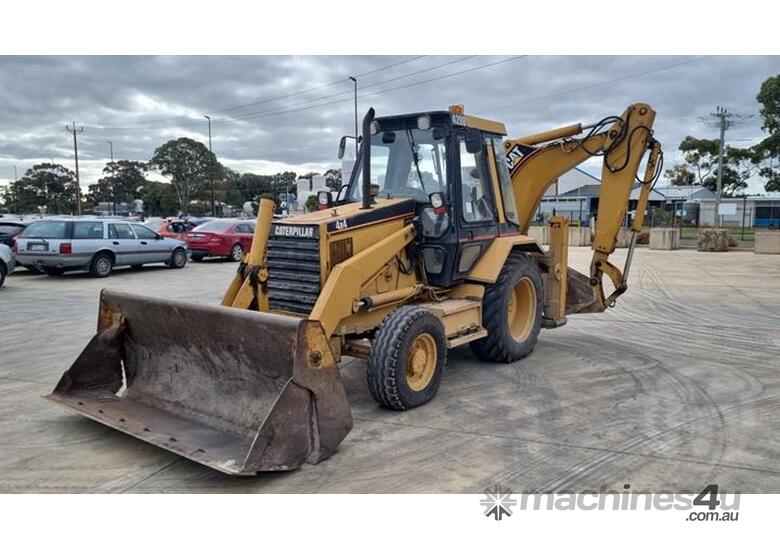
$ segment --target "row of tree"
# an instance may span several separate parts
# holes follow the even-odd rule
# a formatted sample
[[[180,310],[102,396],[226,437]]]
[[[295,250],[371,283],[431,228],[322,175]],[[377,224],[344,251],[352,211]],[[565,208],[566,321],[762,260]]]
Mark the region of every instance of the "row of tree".
[[[756,98],[761,106],[762,129],[767,135],[761,142],[751,147],[741,148],[725,145],[724,150],[724,157],[722,179],[722,193],[727,196],[734,196],[747,187],[749,179],[756,176],[762,179],[765,191],[780,191],[780,126],[780,74],[764,81]],[[699,184],[716,191],[718,173],[719,139],[705,139],[688,136],[680,144],[679,149],[683,154],[684,161],[667,170],[664,174],[673,185],[684,185]]]
[[[239,173],[221,164],[204,144],[190,138],[182,137],[158,146],[149,162],[122,160],[107,163],[99,180],[88,186],[88,192],[82,199],[82,210],[87,210],[101,203],[127,204],[136,199],[144,200],[144,211],[151,215],[198,214],[210,212],[212,179],[213,178],[215,201],[239,208],[247,201],[254,201],[264,194],[278,195],[287,191],[295,195],[298,176],[295,172],[287,171],[271,175]],[[46,206],[49,213],[73,213],[77,211],[77,186],[74,172],[59,164],[41,163],[27,170],[23,177],[5,187],[0,196],[7,210],[19,213],[34,213],[41,206]],[[341,170],[329,169],[324,175],[329,186],[336,190],[341,184]],[[150,172],[157,172],[168,178],[169,182],[149,180]],[[300,176],[309,179],[315,172]]]

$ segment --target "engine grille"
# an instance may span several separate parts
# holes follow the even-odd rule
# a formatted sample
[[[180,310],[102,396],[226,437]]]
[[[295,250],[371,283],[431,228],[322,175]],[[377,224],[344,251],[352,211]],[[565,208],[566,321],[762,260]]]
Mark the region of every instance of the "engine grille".
[[[320,282],[320,269],[319,242],[317,238],[308,239],[302,238],[286,238],[272,235],[269,240],[267,254],[269,306],[273,310],[304,314],[309,314],[317,300],[321,289]]]

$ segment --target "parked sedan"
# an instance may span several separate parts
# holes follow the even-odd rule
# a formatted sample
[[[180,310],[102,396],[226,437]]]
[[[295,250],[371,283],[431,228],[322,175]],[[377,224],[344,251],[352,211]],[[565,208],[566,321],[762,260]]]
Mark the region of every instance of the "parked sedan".
[[[183,236],[191,253],[192,261],[200,261],[207,257],[223,257],[235,261],[240,261],[244,253],[250,250],[255,227],[255,221],[228,219],[215,219],[207,222],[195,228]]]
[[[129,265],[136,268],[149,263],[163,262],[171,268],[183,268],[187,260],[186,244],[182,241],[161,236],[142,224],[118,219],[48,219],[32,222],[16,239],[17,262],[25,267],[38,268],[51,275],[59,275],[70,270],[87,270],[95,277],[107,277],[115,266]]]
[[[0,244],[0,286],[1,288],[4,284],[6,276],[13,271],[16,263],[14,252],[10,247],[4,244]]]
[[[165,219],[161,218],[151,218],[142,223],[144,225],[162,236],[182,240],[185,233],[193,229],[197,225],[184,219],[170,218]]]
[[[8,220],[2,219],[0,222],[0,244],[4,244],[12,248],[14,237],[20,233],[29,223],[28,221],[14,220]]]

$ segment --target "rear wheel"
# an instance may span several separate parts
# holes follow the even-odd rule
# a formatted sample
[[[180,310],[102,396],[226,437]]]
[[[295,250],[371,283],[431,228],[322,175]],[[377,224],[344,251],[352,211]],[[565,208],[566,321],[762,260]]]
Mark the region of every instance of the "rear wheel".
[[[102,278],[107,277],[111,272],[113,268],[113,259],[111,255],[104,252],[102,252],[95,255],[92,260],[89,271],[92,276]]]
[[[496,282],[486,288],[483,303],[483,325],[489,333],[485,338],[471,343],[471,349],[481,360],[506,363],[516,361],[530,354],[536,343],[541,326],[543,299],[541,275],[537,264],[526,256],[521,254],[512,254],[508,258]]]
[[[447,349],[444,329],[438,318],[425,308],[417,306],[406,306],[398,309],[386,317],[378,329],[372,345],[367,374],[369,389],[375,400],[383,407],[396,410],[405,410],[425,404],[433,398],[437,392],[443,373],[446,360]]]
[[[240,243],[236,243],[231,249],[230,260],[233,261],[241,261],[243,254],[243,248]]]
[[[186,264],[187,260],[187,256],[185,250],[181,248],[178,248],[174,250],[168,263],[168,266],[173,269],[178,269],[183,268]]]

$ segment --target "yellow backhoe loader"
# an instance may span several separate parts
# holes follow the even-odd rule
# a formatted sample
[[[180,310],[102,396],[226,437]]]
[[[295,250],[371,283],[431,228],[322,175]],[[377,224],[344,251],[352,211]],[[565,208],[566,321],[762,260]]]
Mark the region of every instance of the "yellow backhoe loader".
[[[541,328],[561,327],[569,314],[605,311],[626,289],[626,278],[651,187],[661,169],[662,152],[652,133],[655,111],[641,102],[589,126],[578,124],[510,140],[503,124],[465,114],[463,108],[375,118],[373,108],[365,115],[359,156],[350,179],[336,194],[320,192],[317,212],[273,220],[274,202],[261,199],[253,242],[219,306],[200,306],[103,290],[96,334],[47,399],[116,429],[228,474],[250,475],[269,470],[288,470],[329,457],[352,428],[351,412],[337,366],[343,354],[367,359],[368,391],[382,407],[404,411],[432,400],[442,380],[448,349],[469,343],[475,355],[486,362],[515,362],[533,351]],[[546,189],[560,176],[594,155],[604,159],[590,273],[582,275],[567,266],[568,220],[556,215],[549,220],[550,245],[547,252],[527,233]],[[636,180],[641,187],[626,264],[622,271],[609,262]],[[645,153],[649,152],[642,178],[636,176]]]

